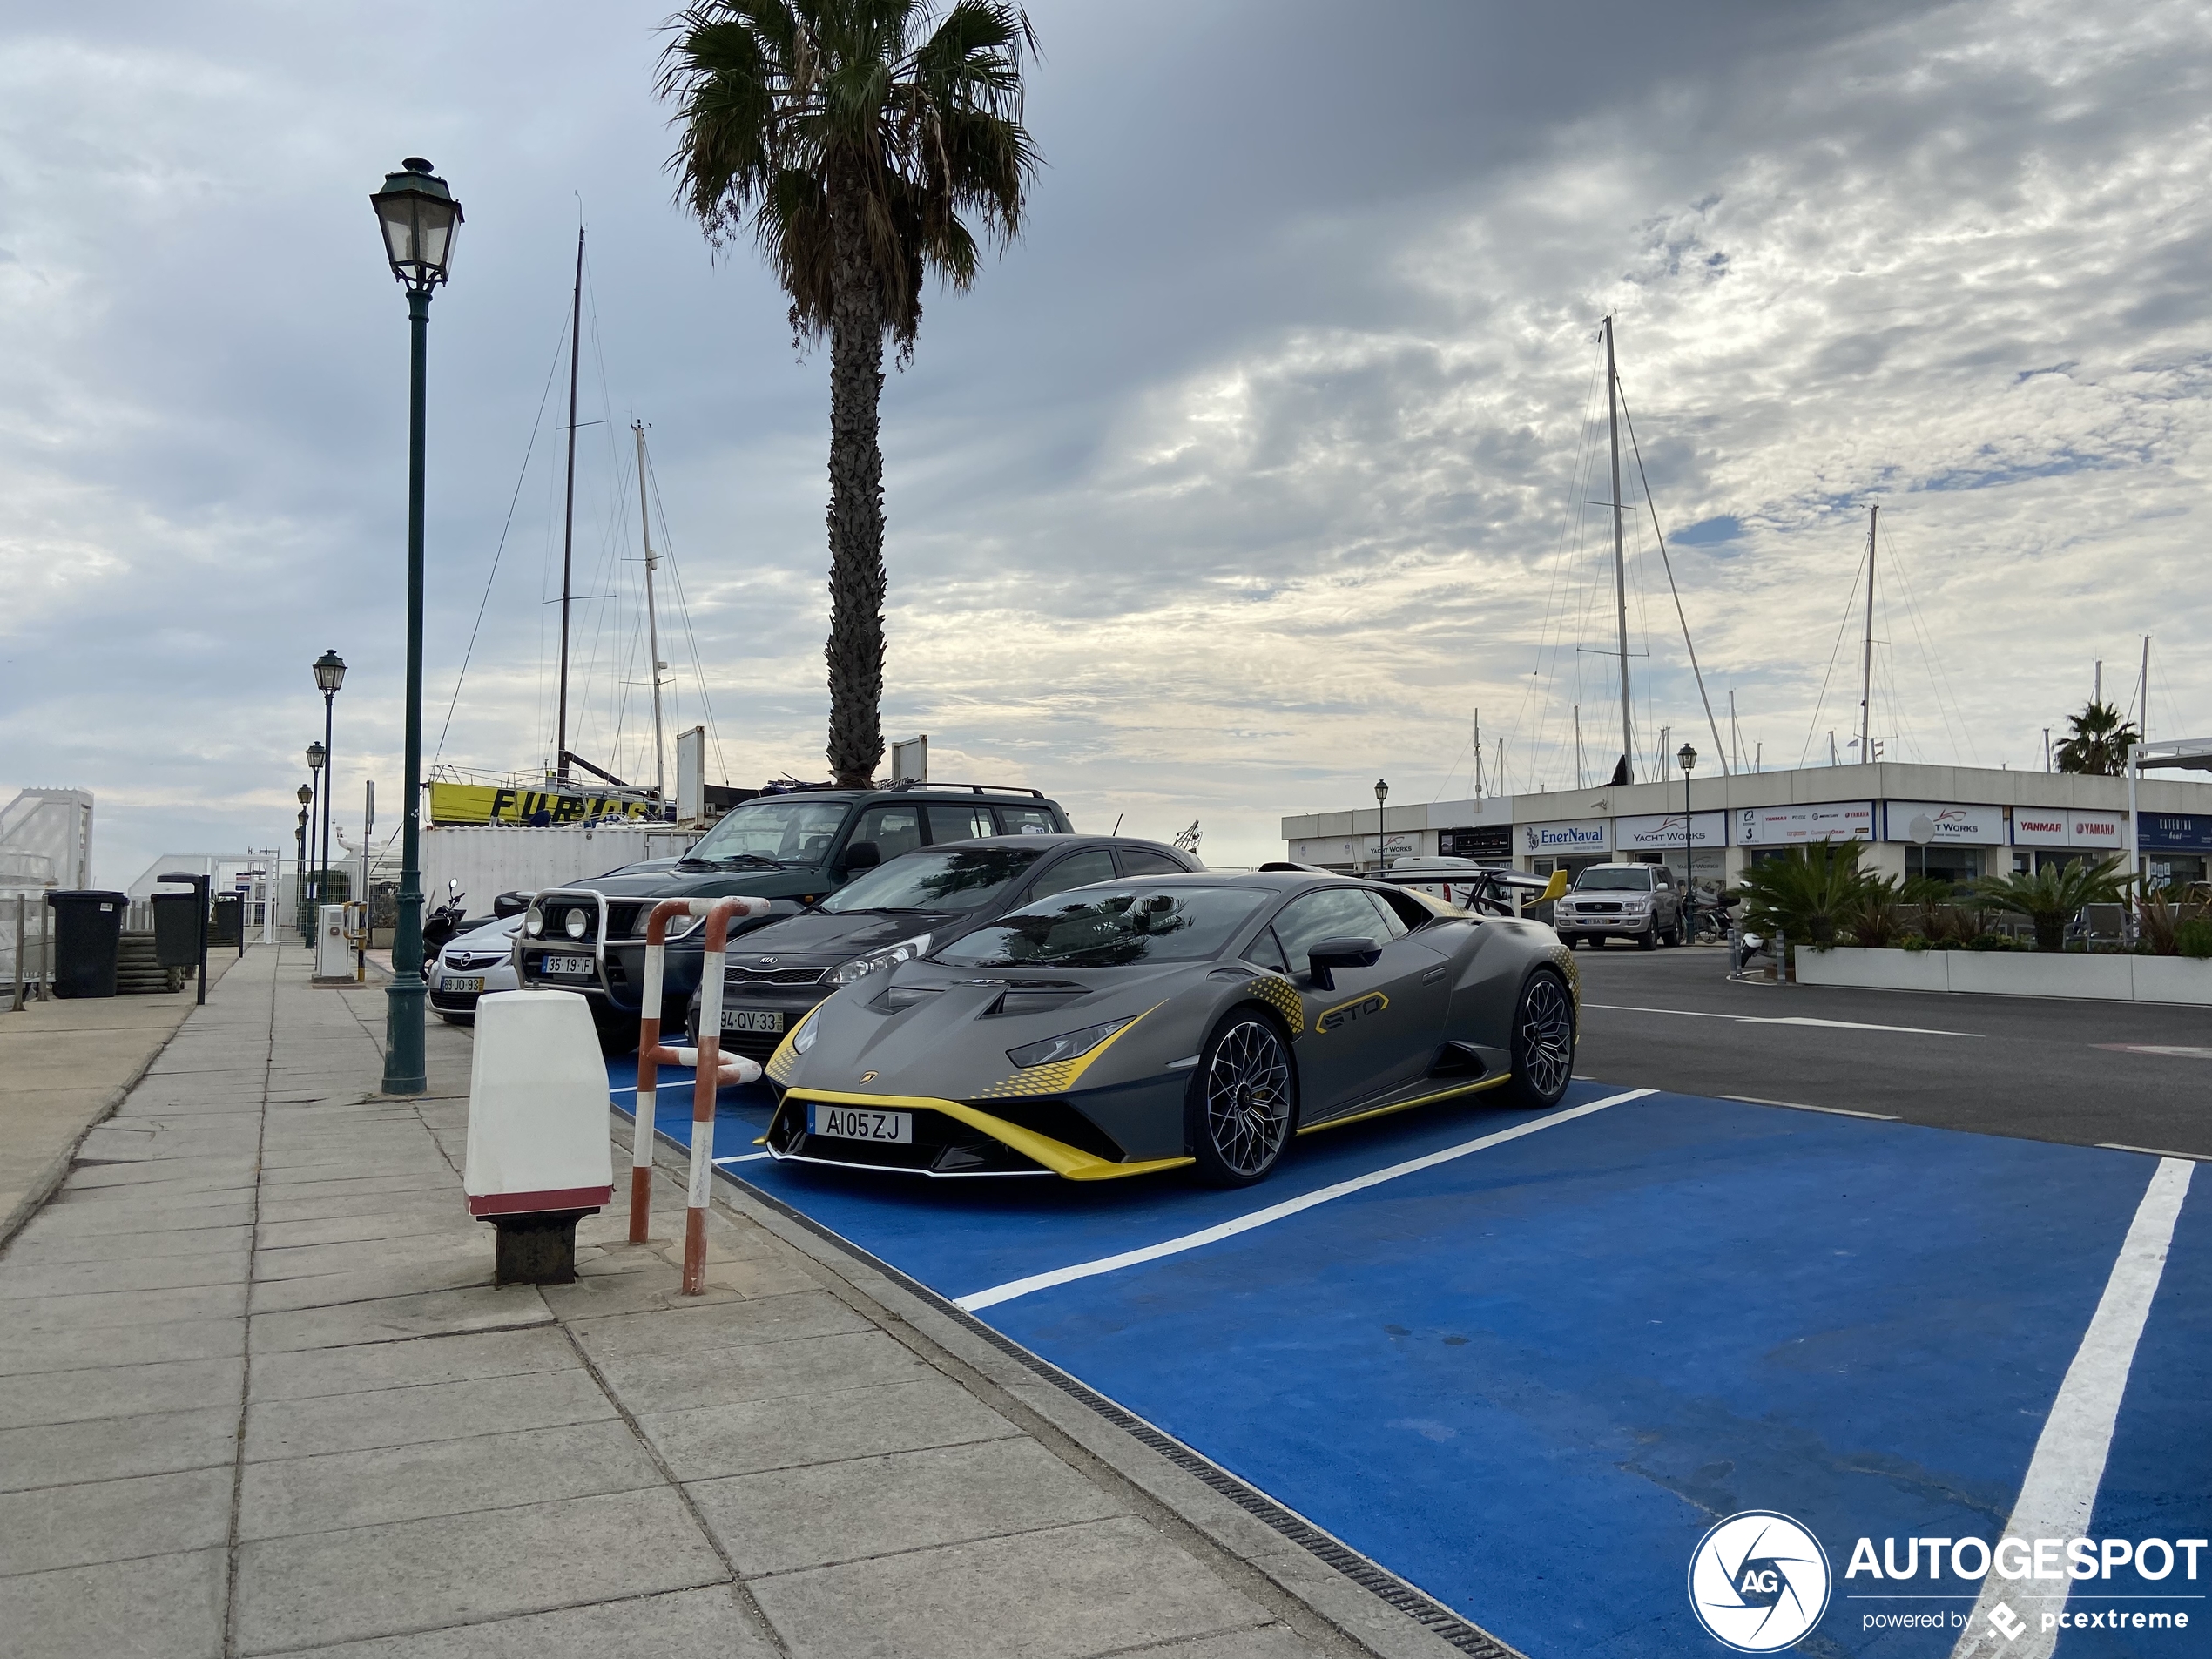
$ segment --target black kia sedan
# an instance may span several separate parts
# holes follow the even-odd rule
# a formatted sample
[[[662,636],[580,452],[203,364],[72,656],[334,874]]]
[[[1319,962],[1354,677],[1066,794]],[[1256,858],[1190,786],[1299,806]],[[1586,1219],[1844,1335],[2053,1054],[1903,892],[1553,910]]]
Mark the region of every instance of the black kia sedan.
[[[896,857],[799,913],[732,939],[725,961],[722,1024],[724,1049],[764,1062],[805,1015],[840,987],[943,946],[1008,912],[1069,889],[1133,877],[1185,873],[1204,868],[1196,858],[1169,846],[1136,839],[1067,833],[1023,833],[934,846]],[[698,1040],[700,1003],[695,993],[686,1022],[692,1039]]]

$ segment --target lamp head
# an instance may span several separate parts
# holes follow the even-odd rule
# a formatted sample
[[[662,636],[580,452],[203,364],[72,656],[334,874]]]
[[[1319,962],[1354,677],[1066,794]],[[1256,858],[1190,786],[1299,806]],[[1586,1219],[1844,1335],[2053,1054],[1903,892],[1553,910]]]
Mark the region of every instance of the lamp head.
[[[301,785],[296,792],[296,798],[304,813],[312,801],[314,792],[308,785]]]
[[[312,665],[318,687],[327,697],[341,690],[347,666],[334,650],[327,650]]]
[[[446,280],[455,233],[464,219],[445,181],[434,174],[429,162],[419,158],[407,158],[400,171],[388,174],[381,189],[371,195],[393,273],[412,292],[426,292]]]
[[[1374,792],[1379,806],[1382,805],[1386,799],[1390,788],[1386,780],[1379,779],[1374,786]]]
[[[1698,757],[1694,746],[1686,742],[1677,752],[1676,759],[1683,771],[1687,773],[1693,770]]]
[[[327,751],[320,740],[312,742],[305,752],[307,764],[311,772],[320,773],[327,757]]]

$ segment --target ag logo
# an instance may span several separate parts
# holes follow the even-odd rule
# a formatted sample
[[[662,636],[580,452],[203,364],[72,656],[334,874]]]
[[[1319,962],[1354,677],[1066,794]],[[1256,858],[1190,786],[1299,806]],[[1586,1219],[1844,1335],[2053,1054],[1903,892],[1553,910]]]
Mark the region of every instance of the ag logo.
[[[1767,1653],[1791,1647],[1819,1622],[1830,1598],[1831,1575],[1828,1561],[1819,1541],[1798,1522],[1774,1512],[1750,1511],[1730,1517],[1709,1530],[1694,1552],[1689,1573],[1689,1595],[1694,1611],[1709,1633],[1723,1644],[1742,1652]]]

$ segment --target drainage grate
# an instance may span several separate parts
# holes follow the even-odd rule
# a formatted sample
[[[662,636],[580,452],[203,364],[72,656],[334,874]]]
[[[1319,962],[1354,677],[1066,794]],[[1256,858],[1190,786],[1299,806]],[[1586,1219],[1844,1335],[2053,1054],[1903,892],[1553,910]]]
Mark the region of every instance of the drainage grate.
[[[1455,1649],[1477,1659],[1527,1659],[1523,1655],[1320,1529],[1294,1512],[1010,1339],[894,1266],[852,1243],[772,1195],[722,1170],[717,1172],[747,1194],[845,1253],[865,1262],[1264,1524]]]

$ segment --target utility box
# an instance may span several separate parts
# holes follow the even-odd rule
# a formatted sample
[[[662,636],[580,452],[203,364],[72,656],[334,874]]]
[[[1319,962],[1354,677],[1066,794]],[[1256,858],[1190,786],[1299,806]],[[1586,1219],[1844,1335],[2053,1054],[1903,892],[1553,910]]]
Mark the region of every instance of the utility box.
[[[320,907],[314,978],[318,981],[353,981],[352,946],[346,923],[347,907],[342,904],[326,904]]]
[[[611,1202],[612,1167],[606,1071],[588,1001],[577,993],[556,990],[521,990],[485,995],[476,1002],[464,1185],[471,1214],[499,1228],[495,1278],[500,1283],[569,1283],[574,1279],[574,1235],[577,1220]]]

